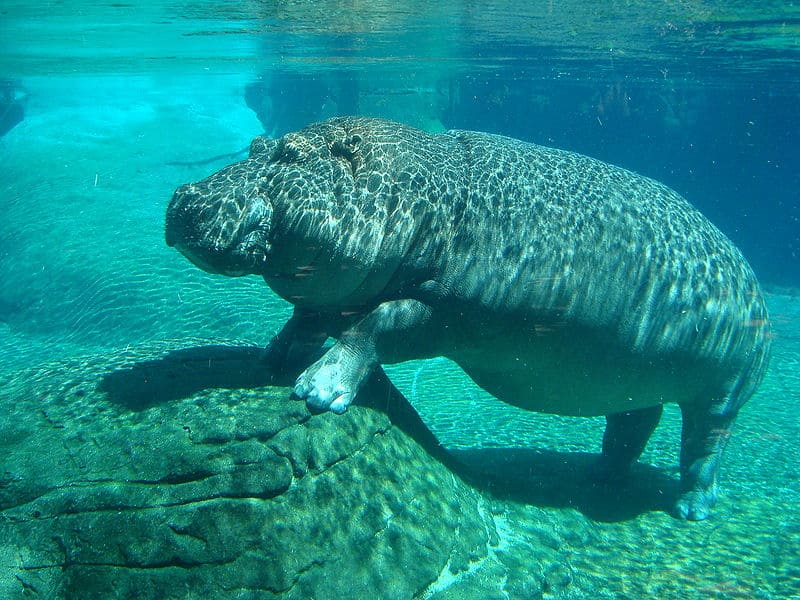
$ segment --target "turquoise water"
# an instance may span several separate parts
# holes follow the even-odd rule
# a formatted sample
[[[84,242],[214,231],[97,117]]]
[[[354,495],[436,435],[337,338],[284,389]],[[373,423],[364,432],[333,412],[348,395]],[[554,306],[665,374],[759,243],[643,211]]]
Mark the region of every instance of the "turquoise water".
[[[629,486],[605,495],[587,491],[577,471],[602,440],[603,420],[539,416],[501,404],[441,360],[393,366],[387,372],[446,448],[473,466],[500,538],[487,557],[457,577],[438,579],[416,597],[510,598],[783,598],[800,597],[798,445],[800,270],[800,9],[782,3],[680,2],[542,3],[233,2],[5,3],[0,10],[0,204],[0,375],[5,383],[0,402],[7,455],[0,459],[0,525],[11,527],[17,517],[8,513],[15,472],[28,473],[20,485],[40,478],[19,466],[33,460],[13,433],[21,419],[30,418],[29,436],[59,442],[39,413],[11,410],[42,398],[75,413],[79,437],[83,402],[70,395],[76,381],[99,382],[100,365],[138,364],[168,351],[214,344],[263,347],[292,309],[256,278],[227,279],[200,271],[164,243],[164,211],[177,185],[200,179],[242,157],[252,137],[263,133],[276,136],[330,116],[355,113],[394,119],[434,132],[454,128],[490,131],[593,155],[660,180],[682,193],[742,249],[765,288],[774,328],[774,355],[765,382],[743,411],[723,464],[722,498],[711,520],[694,524],[678,522],[667,514],[676,475],[679,414],[670,406]],[[91,597],[53,577],[46,586],[27,579],[37,568],[37,544],[15,545],[0,545],[1,591],[9,597]],[[141,597],[200,597],[201,584],[184,592],[148,587]],[[64,561],[58,569],[75,580],[92,565]],[[368,557],[360,564],[379,575],[392,567]],[[519,584],[529,574],[542,575],[536,587]],[[247,597],[276,597],[265,591]]]

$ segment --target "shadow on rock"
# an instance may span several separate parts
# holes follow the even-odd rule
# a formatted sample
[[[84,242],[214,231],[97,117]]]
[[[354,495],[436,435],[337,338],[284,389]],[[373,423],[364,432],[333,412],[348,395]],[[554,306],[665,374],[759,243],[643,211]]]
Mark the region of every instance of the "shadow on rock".
[[[131,366],[117,369],[104,375],[98,389],[107,394],[110,400],[133,410],[142,410],[155,405],[182,399],[202,390],[215,388],[228,389],[244,389],[284,383],[267,366],[262,360],[263,348],[251,346],[236,346],[208,345],[171,351],[157,358],[136,363]]]
[[[104,375],[97,389],[107,394],[109,400],[133,410],[143,410],[156,405],[180,400],[206,389],[250,389],[267,386],[291,386],[299,372],[275,372],[263,359],[263,348],[254,346],[207,345],[170,351],[159,358],[141,361],[125,368],[117,369]],[[356,399],[357,404],[370,407],[385,413],[391,422],[447,466],[456,469],[461,468],[442,447],[409,402],[392,384],[382,369],[378,368],[363,386]],[[287,389],[287,399],[291,392]]]
[[[385,413],[391,422],[419,444],[429,453],[475,487],[501,500],[510,500],[538,506],[574,507],[591,519],[610,522],[630,519],[640,514],[655,510],[668,511],[677,491],[677,482],[661,471],[648,465],[637,464],[626,479],[613,483],[595,483],[586,475],[590,465],[596,459],[595,455],[566,453],[522,448],[444,449],[413,407],[390,381],[383,370],[378,368],[360,390],[356,403]],[[206,389],[250,389],[267,386],[291,386],[297,373],[276,373],[263,361],[263,348],[251,346],[208,345],[171,351],[158,358],[143,361],[105,374],[98,388],[112,401],[136,411],[156,405],[180,400]]]
[[[626,477],[614,482],[595,482],[589,475],[590,469],[598,457],[588,453],[567,453],[537,449],[510,448],[451,449],[450,453],[469,473],[468,480],[496,498],[544,507],[574,508],[594,521],[613,522],[629,520],[641,514],[654,511],[670,512],[672,504],[678,493],[678,482],[662,470],[649,465],[637,463]]]

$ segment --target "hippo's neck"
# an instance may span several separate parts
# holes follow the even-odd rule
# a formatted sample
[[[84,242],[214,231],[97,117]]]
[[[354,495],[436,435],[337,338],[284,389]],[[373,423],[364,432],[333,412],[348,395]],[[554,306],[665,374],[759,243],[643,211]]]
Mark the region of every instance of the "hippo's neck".
[[[469,182],[463,147],[458,140],[448,135],[428,136],[425,146],[417,149],[415,160],[394,176],[385,195],[387,207],[383,242],[379,254],[382,264],[380,270],[384,273],[393,272],[385,287],[387,294],[402,294],[436,277],[443,272],[452,249],[451,238],[463,217],[469,194]]]
[[[409,255],[416,256],[423,245],[429,257],[435,250],[430,243],[419,242],[426,237],[422,232],[435,223],[423,196],[412,198],[401,194],[389,195],[369,194],[357,185],[340,188],[328,198],[310,200],[283,210],[272,241],[273,254],[270,258],[270,267],[263,277],[274,291],[294,304],[315,308],[355,308],[376,304],[391,297],[413,277],[414,265],[407,265]]]

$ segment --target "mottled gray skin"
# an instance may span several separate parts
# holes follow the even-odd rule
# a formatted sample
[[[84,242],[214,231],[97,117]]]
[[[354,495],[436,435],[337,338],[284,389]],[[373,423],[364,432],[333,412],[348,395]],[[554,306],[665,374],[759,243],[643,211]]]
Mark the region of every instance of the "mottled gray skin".
[[[433,136],[397,123],[365,118],[335,118],[274,140],[255,138],[249,156],[202,181],[178,188],[167,211],[166,240],[202,269],[228,275],[260,274],[274,291],[294,305],[294,314],[266,350],[274,365],[303,364],[293,392],[315,408],[344,412],[369,373],[380,364],[444,355],[456,362],[476,383],[503,401],[532,410],[567,415],[605,415],[608,422],[596,475],[609,478],[623,473],[640,455],[667,402],[677,402],[682,410],[681,493],[675,509],[680,518],[704,519],[715,502],[718,464],[737,412],[760,382],[767,364],[769,332],[766,306],[753,272],[734,245],[685,200],[660,183],[584,156],[482,133],[453,130]],[[320,359],[308,365],[328,336],[338,340]]]

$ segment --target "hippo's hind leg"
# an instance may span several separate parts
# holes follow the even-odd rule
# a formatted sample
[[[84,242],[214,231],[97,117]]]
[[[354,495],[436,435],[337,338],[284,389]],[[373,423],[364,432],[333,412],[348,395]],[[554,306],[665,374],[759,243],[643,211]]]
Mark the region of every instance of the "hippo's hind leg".
[[[294,388],[294,395],[305,400],[310,407],[319,410],[329,410],[336,413],[343,413],[352,401],[367,377],[378,364],[396,362],[429,356],[426,350],[438,336],[432,336],[429,328],[431,311],[428,306],[416,300],[403,299],[382,303],[361,319],[342,331],[337,342],[318,360],[299,375]]]
[[[604,434],[601,459],[592,467],[591,476],[598,480],[611,480],[618,479],[627,474],[629,468],[641,455],[649,438],[659,422],[663,408],[661,404],[656,406],[607,415],[606,420],[607,424]]]
[[[717,477],[723,451],[731,434],[731,428],[737,415],[739,403],[730,401],[699,404],[681,404],[682,420],[682,433],[680,457],[681,494],[675,506],[676,515],[681,518],[692,520],[702,520],[708,517],[717,499]]]

